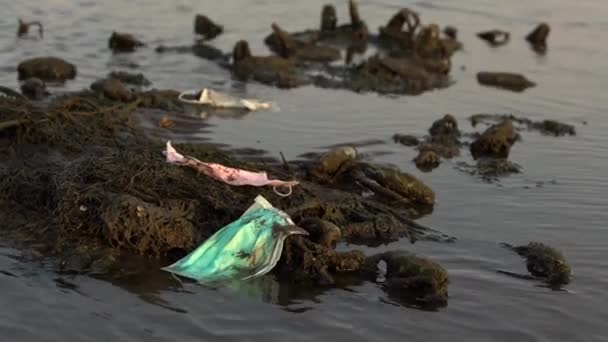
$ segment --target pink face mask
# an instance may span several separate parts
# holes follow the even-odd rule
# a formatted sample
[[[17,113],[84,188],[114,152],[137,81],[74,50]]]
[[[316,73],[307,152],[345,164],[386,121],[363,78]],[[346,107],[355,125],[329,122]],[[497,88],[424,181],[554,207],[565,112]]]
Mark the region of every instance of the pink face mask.
[[[266,172],[254,172],[227,167],[223,165],[214,163],[206,163],[194,158],[179,154],[171,145],[170,141],[168,141],[165,153],[167,162],[182,165],[187,165],[210,177],[228,184],[238,186],[246,185],[257,186],[264,186],[268,185],[273,186],[273,190],[280,196],[289,196],[292,192],[292,186],[299,185],[298,181],[269,180],[267,176]],[[275,187],[289,187],[289,193],[280,193]]]

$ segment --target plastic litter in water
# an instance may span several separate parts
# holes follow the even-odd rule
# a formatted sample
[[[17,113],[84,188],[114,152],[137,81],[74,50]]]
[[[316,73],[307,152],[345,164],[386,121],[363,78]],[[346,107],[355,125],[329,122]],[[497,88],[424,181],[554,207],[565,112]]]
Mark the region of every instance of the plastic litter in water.
[[[278,107],[271,102],[263,101],[255,99],[242,99],[207,88],[203,88],[202,90],[191,90],[185,91],[179,94],[178,99],[183,102],[191,104],[212,106],[213,107],[223,108],[246,109],[252,111],[276,109]],[[190,99],[185,97],[187,96],[192,98]],[[198,99],[195,98],[198,94]]]
[[[222,228],[189,254],[173,264],[161,269],[173,274],[192,279],[204,283],[208,283],[238,279],[242,280],[255,278],[264,275],[274,268],[281,256],[284,240],[291,235],[309,235],[306,231],[296,226],[286,213],[274,207],[262,196],[258,195],[251,206],[246,210],[240,218]]]
[[[227,167],[223,165],[214,163],[206,163],[192,157],[182,155],[173,148],[170,141],[167,141],[165,153],[167,162],[182,165],[187,165],[210,177],[228,184],[238,186],[248,185],[255,186],[273,186],[274,192],[283,197],[291,195],[292,191],[292,187],[298,185],[298,181],[269,180],[266,172],[254,172]],[[289,187],[289,193],[277,192],[276,187]]]

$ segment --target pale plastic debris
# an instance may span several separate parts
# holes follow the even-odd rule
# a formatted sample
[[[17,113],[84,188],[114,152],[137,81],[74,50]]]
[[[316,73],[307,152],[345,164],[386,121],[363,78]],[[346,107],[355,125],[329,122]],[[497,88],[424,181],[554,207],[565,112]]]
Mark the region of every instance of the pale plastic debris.
[[[300,183],[296,181],[269,180],[266,172],[255,172],[227,167],[223,165],[214,163],[206,163],[192,157],[182,155],[173,148],[170,141],[167,141],[165,154],[167,162],[182,165],[187,165],[208,176],[231,185],[240,186],[244,185],[259,186],[264,186],[268,185],[273,186],[273,190],[280,196],[289,196],[292,192],[292,187]],[[281,193],[276,190],[276,187],[289,187],[289,193]]]
[[[183,102],[192,104],[212,106],[212,107],[225,108],[246,109],[251,111],[264,110],[269,110],[275,107],[272,102],[262,101],[255,99],[242,99],[207,88],[203,88],[202,90],[191,90],[185,91],[179,94],[178,99]],[[193,97],[200,92],[200,97],[196,100],[184,98],[184,96],[189,95]]]

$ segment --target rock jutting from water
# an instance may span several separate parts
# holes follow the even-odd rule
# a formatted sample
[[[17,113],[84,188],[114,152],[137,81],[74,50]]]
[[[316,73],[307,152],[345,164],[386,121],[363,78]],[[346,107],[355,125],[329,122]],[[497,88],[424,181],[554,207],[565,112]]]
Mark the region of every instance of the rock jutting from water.
[[[234,47],[233,51],[232,72],[238,79],[245,80],[252,79],[262,83],[274,85],[280,88],[292,88],[304,84],[299,76],[295,65],[292,61],[279,56],[252,56],[248,42],[240,40]]]
[[[203,36],[205,40],[209,40],[213,39],[223,33],[224,30],[222,25],[218,25],[205,15],[197,14],[194,20],[194,33]]]
[[[547,39],[549,35],[550,31],[550,26],[546,23],[540,23],[535,29],[526,36],[526,39],[531,45],[534,50],[539,53],[544,53],[547,48]]]
[[[44,81],[57,82],[61,82],[75,78],[77,73],[76,66],[60,58],[49,56],[51,57],[38,57],[29,59],[21,62],[17,68],[19,80],[24,80],[30,78],[38,78]]]
[[[536,86],[536,83],[529,80],[523,75],[515,73],[499,72],[479,72],[477,75],[477,79],[480,84],[514,91],[521,92],[528,88]]]
[[[509,42],[510,37],[510,33],[505,31],[495,29],[493,30],[485,31],[477,33],[477,36],[481,39],[487,42],[492,46],[500,46],[504,45]]]
[[[562,253],[556,249],[540,242],[530,242],[529,244],[521,246],[512,246],[504,243],[503,246],[507,247],[526,259],[526,267],[529,273],[534,277],[544,280],[548,285],[557,287],[569,284],[571,280],[572,271],[568,263]],[[512,275],[518,275],[508,272],[500,272]]]
[[[145,44],[130,33],[125,33],[113,32],[108,41],[108,47],[114,52],[132,52],[141,47],[145,46]]]
[[[470,146],[470,152],[474,159],[478,159],[482,157],[504,158],[508,158],[511,147],[519,138],[513,126],[512,121],[507,119],[498,124],[491,126],[478,137]]]

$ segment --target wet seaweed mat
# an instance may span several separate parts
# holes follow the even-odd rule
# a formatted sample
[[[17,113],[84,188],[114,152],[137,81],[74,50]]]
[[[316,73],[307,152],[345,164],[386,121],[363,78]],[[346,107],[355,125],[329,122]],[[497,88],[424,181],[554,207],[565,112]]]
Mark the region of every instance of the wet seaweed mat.
[[[51,254],[61,256],[76,245],[80,259],[99,260],[110,276],[124,274],[118,261],[123,255],[136,254],[148,257],[173,257],[185,254],[222,227],[237,219],[260,193],[292,217],[295,223],[310,234],[308,238],[295,237],[285,240],[283,255],[271,271],[283,281],[292,283],[331,284],[344,273],[368,280],[367,257],[360,251],[337,252],[334,247],[341,241],[371,245],[386,243],[403,237],[453,241],[450,237],[414,222],[410,213],[420,213],[420,207],[432,206],[434,196],[430,188],[412,176],[395,169],[382,168],[357,160],[356,154],[340,154],[342,147],[308,163],[294,164],[262,165],[238,161],[225,152],[206,145],[178,144],[179,150],[196,158],[236,168],[266,172],[281,178],[294,177],[302,181],[290,197],[284,198],[267,189],[251,186],[232,186],[212,178],[202,177],[193,169],[176,167],[166,162],[161,143],[150,140],[137,128],[132,113],[145,103],[148,93],[135,93],[134,102],[112,101],[95,93],[86,92],[56,99],[46,106],[35,106],[22,100],[1,100],[4,107],[2,121],[23,120],[2,130],[6,154],[0,172],[2,213],[21,213],[6,217],[7,229],[16,240],[44,242]],[[447,298],[446,282],[443,287],[424,287],[439,293],[413,297],[415,301],[425,302],[425,298]],[[364,197],[364,190],[372,188],[380,196],[375,199]],[[82,273],[90,272],[91,262],[82,263]],[[415,275],[409,274],[401,283],[415,281]]]

